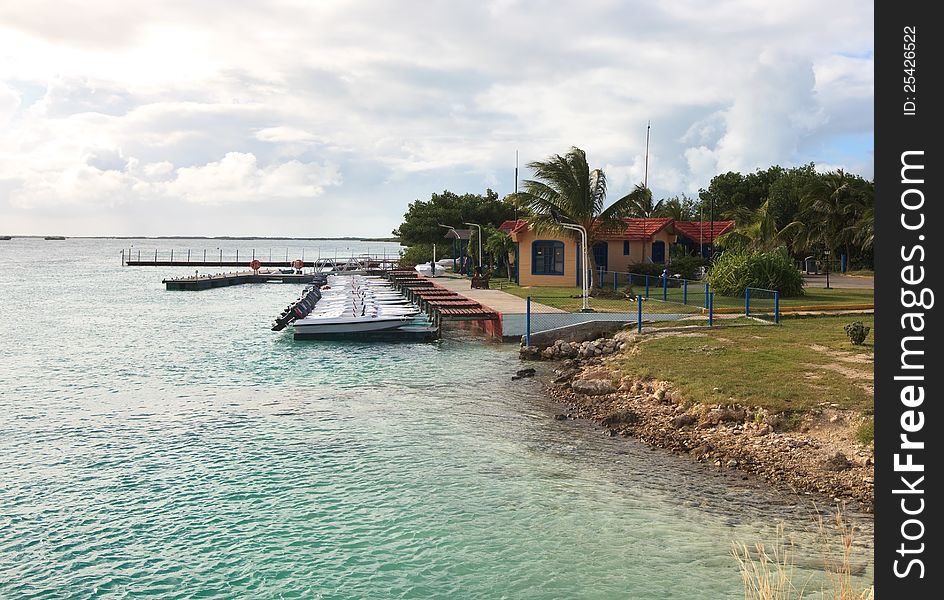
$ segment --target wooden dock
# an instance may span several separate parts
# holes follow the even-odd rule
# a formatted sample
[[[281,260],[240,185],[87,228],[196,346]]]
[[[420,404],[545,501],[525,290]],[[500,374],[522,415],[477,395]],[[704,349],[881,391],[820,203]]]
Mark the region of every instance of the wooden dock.
[[[387,272],[387,278],[410,300],[417,304],[419,308],[431,316],[435,325],[440,328],[444,321],[475,322],[483,322],[483,329],[501,338],[501,314],[494,310],[476,301],[443,287],[413,271],[398,271]]]
[[[296,283],[300,284],[309,283],[315,279],[316,275],[312,274],[296,274],[270,273],[247,271],[242,272],[188,276],[176,278],[170,278],[162,280],[167,290],[201,290],[245,284],[258,283]]]
[[[318,257],[314,259],[305,259],[303,251],[301,257],[293,258],[287,254],[285,259],[264,258],[264,254],[253,251],[247,252],[224,253],[221,249],[213,250],[183,251],[163,250],[143,251],[139,249],[121,249],[121,266],[166,267],[189,267],[248,268],[253,261],[258,260],[259,266],[266,268],[299,268],[297,265],[323,271],[373,271],[384,272],[398,268],[399,257],[392,255],[381,255],[367,254],[352,256]]]

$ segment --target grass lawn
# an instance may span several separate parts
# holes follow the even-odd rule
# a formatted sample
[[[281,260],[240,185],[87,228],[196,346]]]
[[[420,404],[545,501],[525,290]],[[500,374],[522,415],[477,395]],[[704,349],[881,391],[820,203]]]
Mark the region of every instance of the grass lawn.
[[[781,308],[804,306],[851,305],[870,304],[874,303],[874,291],[866,289],[838,289],[808,288],[803,297],[791,298],[781,298],[780,303]],[[570,311],[575,311],[581,308],[581,289],[573,287],[520,287],[512,283],[502,282],[501,287],[493,283],[492,287],[523,298],[530,295],[535,302]],[[705,306],[704,284],[689,284],[687,290],[680,287],[666,288],[665,293],[666,300],[680,303],[684,300],[694,307]],[[604,311],[620,311],[633,310],[631,302],[623,299],[591,298],[591,305],[594,309]],[[714,295],[714,304],[715,308],[744,307],[744,297],[729,297]],[[758,309],[773,307],[773,299],[755,296],[751,303]],[[663,299],[663,289],[659,286],[652,285],[649,290],[650,298]],[[645,286],[634,286],[634,292],[644,294]]]
[[[872,410],[874,403],[872,386],[873,332],[861,346],[852,345],[843,329],[844,325],[858,319],[870,328],[874,326],[872,314],[783,318],[781,326],[721,327],[711,330],[703,329],[682,335],[673,333],[642,337],[620,365],[622,372],[639,377],[663,379],[673,382],[689,400],[706,403],[726,403],[730,397],[740,403],[765,407],[772,411],[803,412],[825,401],[867,413]]]

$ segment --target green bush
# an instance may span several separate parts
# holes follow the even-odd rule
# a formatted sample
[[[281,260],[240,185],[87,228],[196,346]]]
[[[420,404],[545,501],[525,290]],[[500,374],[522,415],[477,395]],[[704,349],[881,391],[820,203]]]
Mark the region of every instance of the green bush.
[[[688,279],[694,279],[697,270],[701,267],[706,265],[707,261],[703,258],[699,256],[686,256],[672,258],[668,268],[673,277],[677,273],[681,278]],[[661,276],[661,269],[659,273]]]
[[[860,320],[852,323],[845,325],[844,329],[852,344],[857,345],[861,345],[867,337],[870,330],[870,326],[865,326]]]
[[[803,277],[786,251],[781,249],[767,252],[754,251],[754,252],[728,250],[714,257],[709,270],[707,280],[714,292],[724,296],[743,296],[747,287],[770,289],[779,291],[782,297],[794,297],[803,295]]]

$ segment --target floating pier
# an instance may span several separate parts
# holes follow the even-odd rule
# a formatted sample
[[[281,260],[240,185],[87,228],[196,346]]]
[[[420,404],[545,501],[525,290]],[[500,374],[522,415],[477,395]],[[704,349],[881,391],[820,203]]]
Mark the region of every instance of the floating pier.
[[[201,290],[245,284],[256,283],[295,283],[299,284],[310,283],[315,280],[317,274],[301,274],[265,273],[249,271],[243,272],[187,276],[188,277],[170,278],[162,280],[168,290]]]

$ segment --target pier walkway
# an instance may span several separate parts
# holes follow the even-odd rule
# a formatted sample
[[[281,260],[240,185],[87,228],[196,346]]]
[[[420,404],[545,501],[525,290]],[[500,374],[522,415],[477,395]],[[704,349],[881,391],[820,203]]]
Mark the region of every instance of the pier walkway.
[[[275,272],[262,272],[246,271],[240,272],[200,275],[172,278],[162,280],[167,290],[202,290],[251,283],[309,283],[315,279],[315,274],[286,274]]]

